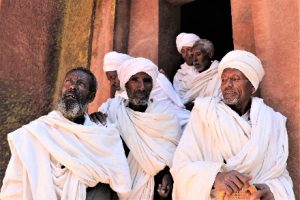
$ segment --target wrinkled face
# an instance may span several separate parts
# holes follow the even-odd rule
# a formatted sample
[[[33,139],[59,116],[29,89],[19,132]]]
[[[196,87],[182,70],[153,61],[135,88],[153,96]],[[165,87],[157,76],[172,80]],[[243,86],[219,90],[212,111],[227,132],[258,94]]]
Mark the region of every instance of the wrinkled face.
[[[188,65],[192,66],[193,64],[193,60],[192,47],[184,46],[181,48],[181,53],[182,57]]]
[[[62,95],[60,100],[58,104],[58,109],[67,119],[71,120],[83,115],[86,110],[87,104],[93,100],[93,95],[90,93],[89,88],[89,83],[90,79],[89,75],[84,72],[80,71],[75,71],[68,73],[65,78],[62,89]]]
[[[242,72],[237,69],[230,68],[226,68],[223,72],[221,78],[221,90],[223,95],[224,101],[227,105],[244,105],[248,103],[252,95],[252,94],[255,90],[251,83],[245,76]]]
[[[148,73],[142,72],[140,72],[130,77],[129,81],[125,85],[127,93],[129,100],[129,102],[133,104],[134,105],[147,105],[151,91],[153,87],[153,84],[152,77],[147,74]]]
[[[192,47],[193,59],[193,64],[197,71],[200,72],[201,72],[209,68],[211,59],[210,60],[210,55],[202,49],[200,45],[199,45]]]
[[[111,87],[113,87],[116,89],[114,90],[118,90],[122,89],[120,87],[120,83],[117,73],[117,71],[110,71],[106,72],[106,74],[107,78],[110,82]]]

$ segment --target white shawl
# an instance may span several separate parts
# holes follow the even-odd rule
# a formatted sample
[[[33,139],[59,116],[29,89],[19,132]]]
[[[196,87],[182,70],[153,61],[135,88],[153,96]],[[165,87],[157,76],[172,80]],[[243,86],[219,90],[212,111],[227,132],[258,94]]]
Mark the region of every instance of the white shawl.
[[[173,195],[174,199],[197,199],[206,200],[211,199],[211,190],[217,173],[222,169],[227,171],[234,170],[251,175],[253,178],[250,183],[264,183],[269,186],[276,200],[280,200],[287,199],[291,200],[295,199],[292,187],[292,182],[290,177],[286,168],[286,163],[288,155],[288,141],[285,123],[286,123],[286,118],[263,103],[263,100],[259,98],[252,98],[252,103],[250,111],[250,117],[251,125],[226,105],[219,98],[198,98],[191,115],[191,119],[186,129],[174,156],[173,167],[171,171],[175,182],[174,185]],[[223,159],[226,160],[227,165],[223,163]]]
[[[164,100],[168,99],[169,100],[174,104],[179,107],[184,108],[184,106],[182,103],[180,98],[173,88],[172,84],[169,80],[164,74],[160,73],[159,73],[150,95],[150,98],[154,99],[156,101]]]
[[[171,109],[169,109],[167,105],[161,102],[157,102],[149,103],[147,110],[143,113],[134,111],[126,106],[126,101],[121,98],[111,99],[109,106],[106,106],[107,113],[110,120],[118,124],[120,128],[120,132],[123,139],[130,150],[128,157],[128,161],[131,173],[132,183],[132,192],[129,197],[129,199],[153,199],[154,190],[154,177],[158,172],[162,170],[167,166],[171,167],[174,152],[179,140],[181,136],[181,130],[178,122]]]
[[[188,68],[184,66],[179,70],[174,78],[174,87],[180,96],[181,99],[184,104],[194,100],[198,97],[203,97],[212,96],[221,97],[220,83],[220,79],[218,75],[218,66],[219,62],[215,60],[208,69],[200,73],[196,72],[193,66],[188,66]]]
[[[126,159],[119,134],[115,127],[108,127],[99,126],[91,122],[86,114],[85,118],[85,122],[84,126],[72,122],[63,117],[60,112],[52,111],[52,112],[9,134],[8,139],[12,155],[11,159],[8,166],[1,191],[0,199],[21,199],[28,200],[32,199],[39,200],[54,200],[58,199],[67,200],[71,199],[78,200],[84,200],[86,196],[86,186],[93,187],[99,182],[109,184],[112,189],[120,195],[124,195],[130,191],[131,182],[128,165]]]

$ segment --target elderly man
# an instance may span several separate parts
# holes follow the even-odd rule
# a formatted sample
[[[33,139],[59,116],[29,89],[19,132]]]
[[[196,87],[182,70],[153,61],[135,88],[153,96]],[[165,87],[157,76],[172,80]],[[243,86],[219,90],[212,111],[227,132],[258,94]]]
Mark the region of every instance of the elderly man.
[[[110,82],[110,93],[111,91],[110,97],[112,98],[116,96],[122,96],[127,99],[126,92],[121,90],[119,80],[117,73],[117,69],[119,68],[121,64],[127,60],[131,59],[132,57],[126,54],[120,53],[113,51],[112,51],[105,54],[103,64],[103,69],[106,74],[107,78]]]
[[[163,101],[156,101],[149,98],[151,91],[159,73],[157,66],[147,59],[141,58],[135,58],[125,62],[119,69],[118,73],[120,80],[120,85],[122,89],[126,90],[128,96],[127,100],[121,97],[117,97],[108,101],[105,105],[100,108],[102,112],[107,114],[109,121],[117,124],[120,130],[121,136],[124,142],[124,146],[130,169],[132,181],[132,191],[128,199],[152,199],[171,198],[172,180],[168,168],[172,163],[173,155],[181,134],[180,126],[173,110]]]
[[[182,137],[174,156],[173,166],[171,170],[174,180],[174,199],[214,199],[215,194],[229,195],[247,190],[250,183],[255,186],[257,191],[252,190],[251,199],[273,199],[280,200],[287,199],[291,200],[295,199],[292,187],[292,182],[286,167],[288,155],[288,140],[286,128],[286,118],[265,104],[261,98],[252,97],[264,75],[264,71],[260,60],[252,53],[240,50],[230,51],[221,61],[218,70],[221,81],[221,87],[223,99],[216,97],[197,98],[191,115],[191,119]]]
[[[163,101],[171,108],[175,111],[181,125],[183,129],[187,123],[189,119],[190,113],[189,111],[185,109],[179,97],[172,86],[171,82],[169,81],[165,75],[159,72],[155,81],[151,92],[150,97],[156,101]],[[105,55],[103,68],[109,81],[111,85],[111,98],[117,96],[121,96],[126,99],[128,99],[126,92],[120,88],[120,83],[119,78],[117,74],[117,71],[121,64],[128,60],[134,58],[125,54],[114,52],[109,52]]]
[[[118,130],[113,126],[106,127],[97,125],[91,121],[85,112],[88,104],[93,101],[97,88],[97,82],[95,77],[88,69],[79,67],[71,70],[66,75],[63,83],[62,92],[62,96],[58,104],[58,109],[51,112],[47,115],[39,118],[9,134],[8,139],[12,155],[6,171],[1,190],[0,199],[4,200],[7,199],[25,200],[34,199],[53,200],[58,199],[66,200],[73,199],[83,200],[88,199],[110,199],[115,198],[113,191],[117,192],[120,197],[124,197],[130,190],[131,181],[129,169]],[[97,188],[86,188],[95,186],[98,184]]]
[[[200,40],[200,37],[192,33],[180,33],[176,38],[176,44],[178,52],[180,53],[185,62],[180,66],[180,69],[178,69],[174,77],[173,81],[173,85],[175,90],[178,94],[181,99],[182,99],[184,95],[189,89],[192,85],[191,84],[191,80],[192,80],[197,76],[198,72],[194,69],[193,64],[193,58],[192,47],[196,41]]]
[[[190,87],[183,93],[181,97],[184,104],[188,105],[193,106],[193,101],[198,97],[217,96],[221,96],[220,82],[220,78],[218,76],[218,68],[219,62],[216,60],[213,61],[212,59],[214,52],[214,47],[212,42],[208,40],[204,39],[200,39],[194,43],[193,48],[192,46],[193,60],[194,69],[198,74],[192,79],[188,80]],[[181,81],[184,82],[184,80]]]

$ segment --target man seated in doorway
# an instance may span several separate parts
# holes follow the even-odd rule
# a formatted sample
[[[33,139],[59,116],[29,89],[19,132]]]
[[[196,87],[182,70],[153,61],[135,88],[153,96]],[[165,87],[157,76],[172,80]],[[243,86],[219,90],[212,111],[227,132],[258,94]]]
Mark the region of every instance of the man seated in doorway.
[[[151,92],[150,97],[156,101],[163,101],[176,112],[177,115],[182,128],[188,123],[190,112],[186,110],[179,97],[177,93],[175,92],[171,82],[168,79],[163,73],[159,72],[155,81]],[[117,74],[117,70],[123,62],[133,58],[126,54],[120,53],[113,51],[114,52],[109,52],[105,55],[103,68],[110,83],[111,87],[111,98],[118,96],[122,96],[123,98],[128,99],[126,92],[120,88],[120,83],[119,78]]]
[[[235,50],[226,54],[219,64],[218,74],[221,80],[221,87],[223,98],[213,97],[197,98],[191,115],[191,119],[182,137],[175,154],[171,171],[174,179],[174,189],[173,198],[178,199],[214,199],[216,193],[222,193],[228,195],[239,191],[253,183],[257,190],[251,195],[251,199],[274,199],[279,200],[287,199],[291,200],[295,199],[292,186],[292,181],[286,168],[288,153],[288,139],[286,127],[286,118],[281,114],[265,104],[261,98],[252,97],[264,75],[264,70],[260,60],[250,52],[239,50]]]
[[[144,58],[135,58],[124,62],[118,70],[118,77],[119,75],[121,89],[126,90],[129,99],[119,97],[112,99],[105,103],[105,106],[99,109],[107,115],[107,120],[114,123],[119,127],[130,169],[132,181],[132,191],[128,199],[171,199],[172,179],[168,169],[171,167],[174,151],[181,136],[181,130],[180,125],[174,111],[168,104],[163,101],[156,101],[149,98],[150,94],[159,72],[157,66],[149,60]],[[102,121],[103,119],[98,112],[91,115],[95,121]]]
[[[189,80],[190,86],[185,92],[181,97],[183,102],[187,107],[192,108],[194,103],[194,101],[197,97],[216,96],[221,96],[220,79],[217,74],[219,62],[216,60],[212,60],[214,53],[214,46],[212,42],[206,39],[200,39],[194,43],[192,48],[193,60],[193,64],[194,70],[198,73],[194,78]],[[184,82],[184,80],[181,81]]]
[[[39,199],[48,200],[61,199],[65,200],[72,199],[85,200],[118,198],[115,193],[116,191],[120,197],[124,197],[130,190],[131,181],[129,169],[118,130],[113,126],[108,127],[100,126],[92,122],[86,112],[88,104],[93,101],[97,88],[97,82],[95,76],[86,68],[79,67],[68,71],[63,82],[61,97],[58,104],[57,109],[8,134],[8,139],[12,155],[8,165],[1,190],[0,200],[13,199]],[[96,188],[86,188],[89,187],[94,187],[98,184]]]
[[[195,34],[191,33],[184,33],[184,32],[179,34],[176,38],[176,44],[178,52],[180,53],[184,61],[184,62],[177,71],[174,77],[173,82],[173,86],[175,90],[179,96],[182,102],[182,98],[186,92],[191,86],[191,80],[193,80],[198,73],[197,72],[194,68],[193,65],[193,58],[192,47],[196,41],[200,40],[200,37]]]
[[[116,96],[122,96],[127,99],[126,92],[121,90],[120,85],[119,79],[117,74],[117,70],[123,62],[132,58],[132,57],[126,54],[115,52],[117,51],[112,51],[105,54],[103,64],[103,69],[106,74],[108,81],[109,79],[110,85],[110,97],[113,98]]]

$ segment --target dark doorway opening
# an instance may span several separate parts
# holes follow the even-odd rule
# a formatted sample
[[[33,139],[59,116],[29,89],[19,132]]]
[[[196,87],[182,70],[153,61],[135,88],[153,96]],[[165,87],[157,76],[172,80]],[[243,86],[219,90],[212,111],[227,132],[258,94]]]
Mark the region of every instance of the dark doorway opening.
[[[181,9],[181,32],[193,33],[197,34],[200,38],[204,38],[209,40],[213,42],[215,48],[215,52],[214,59],[220,60],[228,51],[233,50],[232,27],[231,15],[230,0],[197,0],[193,2],[183,5]]]

